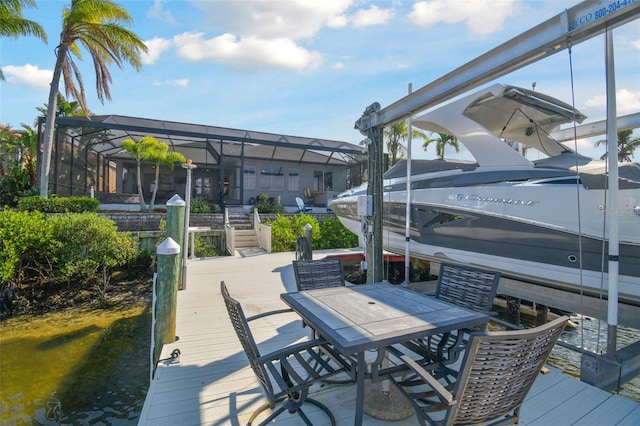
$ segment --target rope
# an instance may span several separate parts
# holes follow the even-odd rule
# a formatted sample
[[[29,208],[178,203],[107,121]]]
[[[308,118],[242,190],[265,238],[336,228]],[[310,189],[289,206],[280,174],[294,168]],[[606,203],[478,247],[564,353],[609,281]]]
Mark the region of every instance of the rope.
[[[583,313],[584,292],[583,285],[583,264],[582,241],[582,233],[580,207],[581,206],[580,187],[580,178],[579,171],[580,167],[577,154],[575,157],[576,181],[577,217],[578,221],[578,250],[580,293],[580,309]],[[572,104],[574,117],[573,121],[574,143],[574,151],[578,154],[577,137],[577,128],[575,116],[575,87],[573,67],[572,56],[572,44],[570,36],[567,40],[567,47],[569,63],[571,94]],[[581,315],[580,319],[581,329],[581,342],[582,354],[584,351],[584,315]]]

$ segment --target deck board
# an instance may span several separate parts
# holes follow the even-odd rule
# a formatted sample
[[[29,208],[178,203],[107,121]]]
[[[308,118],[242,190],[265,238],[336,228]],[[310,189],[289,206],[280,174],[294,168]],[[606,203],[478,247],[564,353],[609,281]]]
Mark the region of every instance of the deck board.
[[[180,340],[164,346],[161,358],[169,357],[173,349],[180,348],[181,354],[179,362],[161,362],[151,383],[139,421],[139,425],[228,425],[237,426],[245,424],[254,410],[266,401],[227,316],[219,289],[221,280],[225,281],[231,294],[240,301],[248,317],[263,312],[287,307],[279,299],[280,293],[295,290],[295,283],[291,263],[294,259],[294,253],[278,253],[243,258],[229,257],[204,260],[190,260],[188,265],[187,288],[178,293],[176,333]],[[549,374],[539,375],[522,407],[520,425],[640,425],[640,404],[590,386],[551,367]],[[265,352],[306,339],[310,329],[302,327],[299,317],[294,312],[266,317],[250,323],[261,350]],[[311,396],[327,405],[334,414],[338,425],[353,425],[355,401],[355,385],[324,385],[314,387]],[[384,421],[365,415],[365,421],[368,426],[404,426],[418,424],[415,415],[400,421]],[[305,412],[317,426],[329,425],[328,419],[313,406],[305,407]],[[300,424],[299,417],[282,415],[277,420],[276,424],[296,426]],[[314,257],[324,256],[314,251]]]

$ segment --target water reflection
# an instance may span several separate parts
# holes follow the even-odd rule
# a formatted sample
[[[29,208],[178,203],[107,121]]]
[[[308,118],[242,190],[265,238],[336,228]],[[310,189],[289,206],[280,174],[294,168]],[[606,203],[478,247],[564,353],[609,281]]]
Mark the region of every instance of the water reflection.
[[[0,358],[0,421],[3,425],[35,425],[84,424],[131,425],[136,423],[142,407],[148,386],[149,364],[150,314],[147,306],[138,306],[125,310],[69,311],[32,318],[19,318],[3,322],[0,343],[2,354]]]

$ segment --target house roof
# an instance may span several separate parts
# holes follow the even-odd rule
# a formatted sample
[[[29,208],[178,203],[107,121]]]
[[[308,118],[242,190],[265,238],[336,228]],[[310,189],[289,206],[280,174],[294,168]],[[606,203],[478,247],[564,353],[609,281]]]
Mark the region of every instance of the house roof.
[[[179,152],[196,163],[218,163],[220,156],[253,158],[255,159],[333,165],[343,165],[353,162],[357,156],[366,155],[366,150],[362,147],[347,142],[236,129],[212,126],[116,115],[101,115],[86,117],[56,117],[57,129],[70,136],[79,137],[91,146],[92,150],[110,159],[128,159],[132,157],[121,148],[121,143],[126,139],[138,140],[145,136],[152,136],[169,145],[171,149]]]

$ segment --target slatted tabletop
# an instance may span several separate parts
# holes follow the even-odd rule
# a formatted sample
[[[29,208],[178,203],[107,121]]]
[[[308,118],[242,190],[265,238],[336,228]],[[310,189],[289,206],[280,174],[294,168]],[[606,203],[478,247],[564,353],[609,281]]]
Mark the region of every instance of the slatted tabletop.
[[[388,283],[379,283],[357,286],[328,288],[281,294],[281,299],[296,312],[319,333],[346,355],[379,348],[436,333],[444,332],[486,324],[489,319],[487,315],[460,307],[424,294],[420,294]]]
[[[364,352],[368,350],[380,350],[387,346],[404,342],[432,334],[446,332],[486,324],[489,318],[486,314],[470,310],[436,298],[387,283],[377,283],[358,286],[336,287],[281,294],[281,299],[304,319],[318,334],[326,339],[345,355],[357,355],[356,403],[354,424],[361,425],[364,420],[365,377],[368,369]]]

